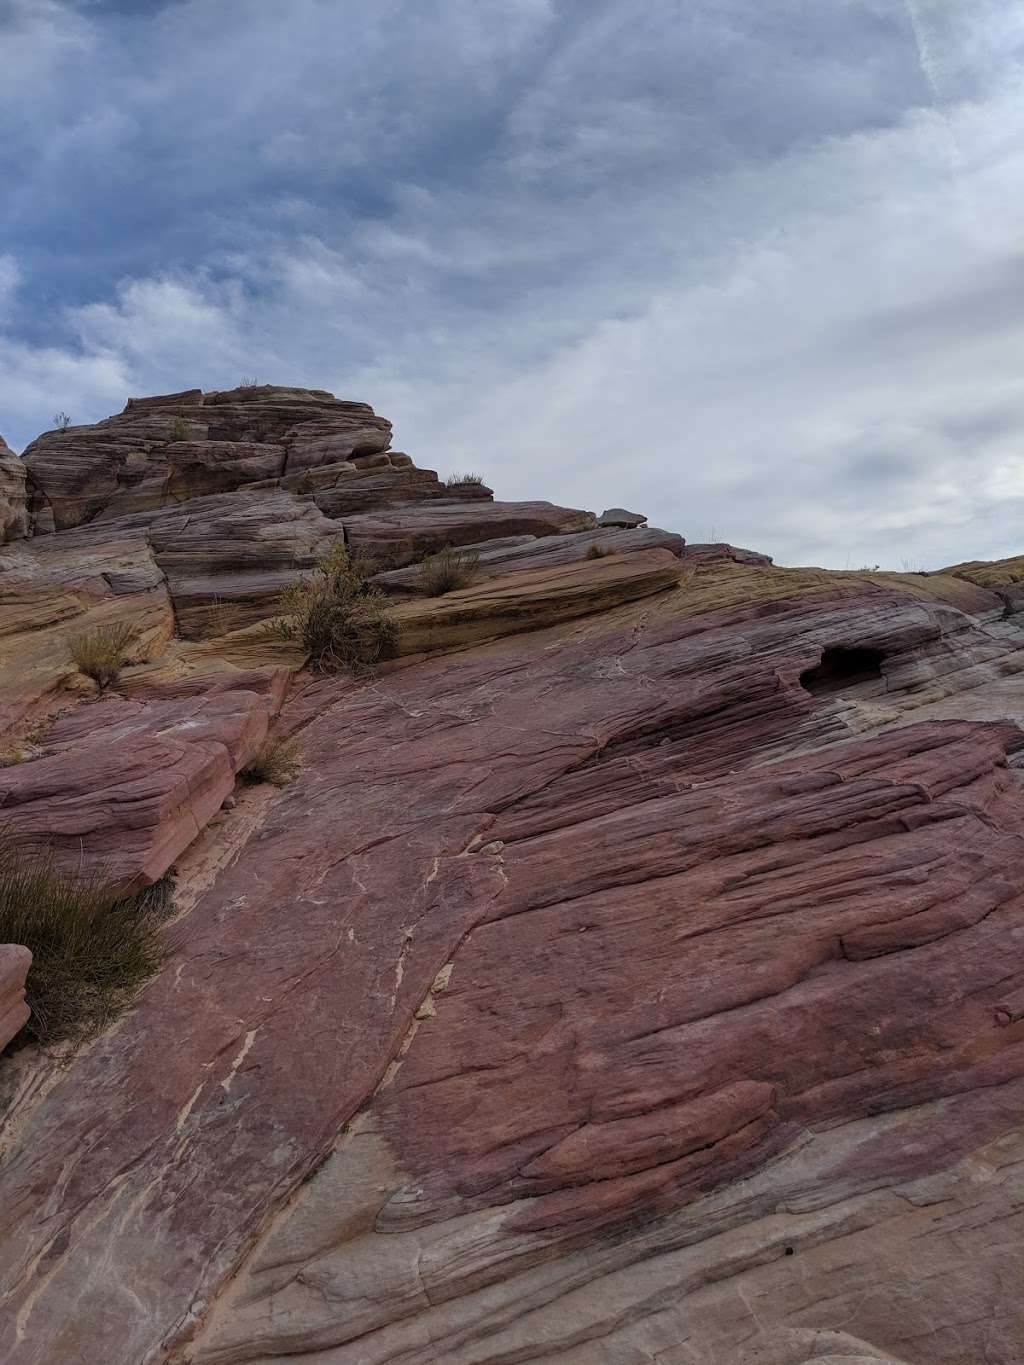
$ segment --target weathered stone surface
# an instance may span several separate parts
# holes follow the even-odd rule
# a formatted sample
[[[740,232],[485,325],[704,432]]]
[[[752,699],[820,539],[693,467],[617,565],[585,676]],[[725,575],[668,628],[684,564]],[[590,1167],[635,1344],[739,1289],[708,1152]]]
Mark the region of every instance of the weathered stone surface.
[[[190,440],[151,447],[137,485],[118,468],[90,523],[0,550],[0,722],[15,736],[49,707],[26,762],[0,771],[0,818],[27,847],[56,840],[57,856],[138,886],[176,862],[180,875],[172,959],[129,1014],[61,1071],[27,1047],[0,1065],[0,1095],[11,1102],[0,1132],[0,1354],[6,1365],[104,1361],[104,1365],[438,1365],[636,1365],[1021,1364],[1024,1253],[1024,634],[1015,602],[1020,560],[919,575],[782,569],[752,550],[697,544],[648,528],[598,528],[591,513],[539,503],[495,503],[480,485],[451,489],[387,450],[382,418],[314,391],[253,388],[131,402],[124,415],[136,433],[188,422]],[[262,629],[280,590],[340,538],[381,562],[404,564],[447,543],[478,549],[480,581],[439,599],[416,598],[416,566],[377,576],[397,595],[404,656],[364,680],[292,676],[301,659]],[[124,668],[116,696],[79,702],[66,648],[73,630],[130,619],[148,656]],[[303,771],[288,789],[233,791],[233,777],[276,722],[301,747]],[[55,509],[65,518],[96,491],[88,480]]]
[[[667,549],[677,556],[683,553],[684,543],[682,536],[652,528],[640,528],[635,531],[604,529],[543,537],[531,536],[512,536],[464,546],[465,550],[475,553],[479,578],[491,578],[522,570],[558,566],[587,558],[594,545],[605,555],[651,549]],[[389,592],[422,595],[425,590],[420,564],[416,564],[405,568],[377,573],[372,579],[373,584]]]
[[[351,517],[347,521],[347,541],[356,551],[379,560],[407,563],[445,545],[460,546],[491,538],[524,535],[545,536],[591,529],[596,523],[592,512],[561,507],[545,502],[497,502],[449,498],[400,508],[390,508]]]
[[[6,833],[29,858],[35,850],[46,850],[69,872],[101,876],[121,889],[132,889],[155,882],[199,833],[235,785],[235,773],[255,756],[266,736],[270,709],[265,698],[252,691],[211,689],[212,694],[145,702],[112,697],[78,708],[51,725],[45,737],[45,756],[0,770],[0,813]]]
[[[668,550],[656,549],[604,558],[519,571],[439,597],[397,605],[392,614],[400,630],[398,645],[402,655],[463,648],[480,642],[589,615],[662,592],[675,586],[681,576],[678,561]]]
[[[10,541],[21,539],[28,533],[29,525],[26,484],[26,469],[23,463],[8,447],[2,436],[0,436],[0,545]]]
[[[129,400],[123,413],[96,424],[46,433],[28,446],[23,456],[33,486],[38,528],[46,528],[48,514],[57,530],[90,522],[98,516],[118,517],[278,477],[283,474],[384,451],[390,443],[391,426],[364,404],[342,401],[323,391],[255,386],[204,394],[197,390],[145,400]]]
[[[598,519],[598,525],[602,527],[636,528],[645,524],[648,519],[646,515],[632,512],[620,507],[615,507],[604,511]]]
[[[29,1010],[25,1000],[25,981],[33,957],[27,948],[18,945],[0,944],[0,1050],[21,1030],[29,1017]]]
[[[14,1365],[80,1356],[134,1362],[185,1353],[211,1365],[287,1358],[355,1362],[635,1361],[653,1353],[684,1362],[886,1359],[929,1365],[960,1358],[1010,1361],[1020,1327],[1018,1301],[1004,1290],[1019,1270],[1021,1045],[1007,946],[1024,938],[1024,796],[1009,766],[1024,742],[1017,724],[924,720],[923,681],[947,696],[1020,663],[1021,635],[988,611],[991,593],[954,580],[927,579],[929,598],[895,584],[845,581],[832,593],[795,573],[793,595],[722,608],[710,578],[786,574],[727,561],[698,568],[695,581],[585,621],[405,668],[365,684],[342,679],[310,684],[288,708],[306,757],[302,776],[266,809],[263,826],[198,901],[171,964],[113,1036],[101,1039],[29,1113],[8,1166],[1,1261],[14,1314],[2,1347]],[[799,681],[838,645],[880,650],[879,675],[814,695]],[[72,1162],[75,1189],[37,1222],[33,1194]],[[212,1297],[260,1232],[241,1275],[211,1309]],[[132,1104],[112,1113],[97,1098],[127,1088]],[[945,591],[977,606],[973,618],[941,598]]]

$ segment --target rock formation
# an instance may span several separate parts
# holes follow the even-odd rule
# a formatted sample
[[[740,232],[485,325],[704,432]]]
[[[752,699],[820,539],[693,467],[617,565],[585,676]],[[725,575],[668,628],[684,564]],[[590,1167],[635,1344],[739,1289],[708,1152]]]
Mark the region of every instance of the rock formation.
[[[10,449],[0,435],[0,545],[23,538],[28,532],[29,524],[26,484],[26,470],[24,464]]]
[[[390,425],[365,406],[304,390],[256,388],[132,401],[117,419],[42,437],[25,453],[36,534],[0,549],[0,726],[28,760],[0,769],[0,805],[7,837],[130,889],[175,874],[171,956],[128,1015],[64,1063],[26,1046],[0,1058],[5,1124],[0,1141],[0,1358],[10,1365],[271,1365],[507,1365],[519,1361],[583,1365],[1019,1364],[1024,1358],[1024,1125],[1024,558],[921,575],[777,568],[766,556],[537,502],[500,503],[480,484],[448,485],[389,448]],[[297,648],[266,633],[279,592],[340,540],[371,561],[400,626],[399,656],[367,678],[309,673]],[[100,696],[70,662],[69,640],[85,628],[129,623],[133,650],[115,688]],[[304,767],[284,790],[234,786],[269,731],[295,738]],[[473,582],[430,597],[420,561],[447,544],[470,551]],[[25,955],[0,948],[0,1021],[17,1009]]]

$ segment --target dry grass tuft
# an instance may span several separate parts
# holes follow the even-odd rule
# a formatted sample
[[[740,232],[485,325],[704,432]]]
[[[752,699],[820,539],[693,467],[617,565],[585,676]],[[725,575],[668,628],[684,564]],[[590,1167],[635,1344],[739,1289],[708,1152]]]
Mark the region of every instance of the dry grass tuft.
[[[0,746],[0,769],[15,766],[27,761],[28,755],[21,745],[14,743]]]
[[[44,1045],[69,1041],[80,1043],[96,1035],[133,1002],[144,983],[158,970],[166,951],[159,925],[164,913],[165,890],[161,883],[129,899],[114,899],[97,878],[76,880],[59,871],[45,854],[30,860],[5,844],[0,847],[0,941],[25,945],[34,954],[26,985],[26,998],[32,1013],[24,1033]]]
[[[352,559],[346,547],[338,541],[313,572],[285,590],[278,601],[282,616],[267,625],[269,635],[298,643],[307,651],[312,667],[323,673],[346,669],[359,673],[370,672],[379,661],[395,656],[399,629],[390,610],[389,598],[383,592],[368,585],[367,577],[376,567],[366,562]]]
[[[439,596],[474,583],[479,576],[479,555],[476,551],[458,550],[446,545],[438,552],[427,557],[421,565],[418,574],[419,587],[426,596]]]
[[[482,475],[472,472],[467,473],[454,473],[448,476],[446,480],[446,487],[456,487],[468,485],[477,486],[482,486],[484,482]]]
[[[267,740],[255,758],[245,767],[239,771],[239,778],[249,784],[269,783],[281,787],[288,785],[295,780],[301,770],[301,764],[298,747],[294,741],[279,738]]]
[[[594,560],[612,556],[616,553],[615,548],[604,548],[596,542],[592,542],[588,547],[584,557],[588,560]]]
[[[81,672],[92,678],[103,690],[116,680],[120,670],[126,663],[133,634],[131,626],[126,622],[96,627],[73,637],[70,642],[70,650],[73,661]]]

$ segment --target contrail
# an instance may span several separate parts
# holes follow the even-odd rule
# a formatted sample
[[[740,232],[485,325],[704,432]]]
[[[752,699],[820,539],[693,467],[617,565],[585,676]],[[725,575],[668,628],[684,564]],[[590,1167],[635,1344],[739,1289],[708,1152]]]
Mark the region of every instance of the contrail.
[[[920,0],[904,0],[906,11],[917,49],[919,66],[931,90],[936,105],[941,105],[943,97],[940,84],[942,75],[940,63],[934,51],[929,34],[928,25],[921,13]]]

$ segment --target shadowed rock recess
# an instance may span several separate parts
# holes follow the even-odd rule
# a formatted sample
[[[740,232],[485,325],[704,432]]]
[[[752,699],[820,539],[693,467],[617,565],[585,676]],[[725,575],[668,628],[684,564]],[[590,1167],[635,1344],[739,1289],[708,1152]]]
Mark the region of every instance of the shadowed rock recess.
[[[732,545],[691,545],[634,514],[495,500],[483,484],[448,484],[391,449],[391,425],[364,405],[301,389],[246,387],[130,401],[120,417],[39,437],[19,460],[0,448],[0,820],[8,841],[128,892],[174,875],[168,959],[129,1012],[69,1057],[19,1044],[27,953],[0,945],[0,1072],[0,1358],[8,1365],[515,1365],[856,1365],[1022,1365],[1024,1350],[1024,558],[922,575],[787,569]],[[310,673],[296,647],[266,631],[281,593],[341,540],[369,561],[400,628],[398,655],[367,677]],[[71,641],[86,630],[123,624],[131,638],[118,679],[102,693],[71,661]],[[289,787],[235,786],[270,733],[295,740],[303,767]],[[470,582],[434,597],[420,562],[446,545],[466,550]]]

